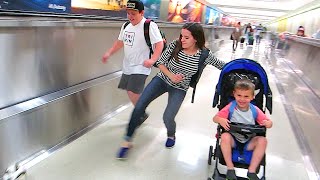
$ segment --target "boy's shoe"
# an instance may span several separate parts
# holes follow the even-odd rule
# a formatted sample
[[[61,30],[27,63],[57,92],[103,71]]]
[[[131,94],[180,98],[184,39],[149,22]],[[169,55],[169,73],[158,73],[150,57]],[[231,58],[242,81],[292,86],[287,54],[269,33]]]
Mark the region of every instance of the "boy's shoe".
[[[227,170],[226,179],[229,180],[237,180],[237,177],[234,169],[229,169]]]
[[[174,137],[173,139],[168,137],[165,145],[167,149],[168,148],[169,149],[174,147],[176,138]]]
[[[117,155],[117,159],[121,160],[125,160],[127,158],[128,154],[130,148],[128,147],[121,147],[119,150],[118,154]]]
[[[247,175],[248,179],[251,180],[260,180],[256,173],[249,173],[248,171]]]

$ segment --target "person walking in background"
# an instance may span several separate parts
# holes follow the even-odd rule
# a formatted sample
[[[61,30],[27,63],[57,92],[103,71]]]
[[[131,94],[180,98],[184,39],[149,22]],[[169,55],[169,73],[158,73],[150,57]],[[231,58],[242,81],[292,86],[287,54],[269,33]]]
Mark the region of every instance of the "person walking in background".
[[[168,93],[168,101],[163,115],[163,119],[167,132],[167,139],[165,145],[166,148],[171,148],[175,145],[176,139],[176,127],[175,118],[181,106],[190,85],[191,77],[198,71],[198,67],[200,56],[205,46],[205,39],[203,27],[198,23],[187,23],[183,25],[179,39],[171,42],[161,56],[161,57],[156,63],[160,71],[145,88],[132,113],[123,142],[117,156],[118,159],[125,159],[127,156],[129,151],[132,146],[132,139],[137,127],[141,125],[144,122],[140,120],[144,113],[146,108],[151,102],[165,93]],[[208,56],[204,61],[204,65],[210,64],[221,70],[225,63],[216,58],[209,49]]]
[[[142,2],[138,0],[128,0],[126,9],[128,18],[130,22],[126,27],[122,26],[120,33],[118,38],[110,49],[106,51],[102,58],[102,62],[105,63],[109,60],[110,56],[122,48],[124,48],[123,68],[122,69],[123,73],[121,79],[119,83],[118,88],[126,90],[129,98],[133,105],[135,105],[139,98],[143,90],[147,76],[151,73],[151,69],[153,65],[158,59],[162,52],[163,46],[163,40],[159,30],[157,24],[151,21],[149,31],[151,44],[154,46],[154,51],[153,55],[149,59],[150,51],[148,46],[146,43],[144,35],[144,22],[147,20],[144,17],[144,6]]]
[[[305,34],[305,30],[303,26],[299,26],[299,27],[296,34],[297,36],[306,37],[308,36],[306,35]]]
[[[241,24],[242,23],[238,22],[235,27],[235,28],[232,33],[231,35],[232,35],[233,44],[232,49],[233,47],[233,51],[236,51],[236,49],[240,40],[241,34],[242,36]]]
[[[249,40],[252,35],[253,30],[251,24],[252,23],[248,23],[245,29],[245,33],[247,42],[246,44],[249,44],[247,43],[251,44],[250,43]]]
[[[261,33],[263,30],[263,28],[261,24],[258,25],[260,26],[257,26],[254,30],[256,42],[257,45],[260,44],[261,38]]]

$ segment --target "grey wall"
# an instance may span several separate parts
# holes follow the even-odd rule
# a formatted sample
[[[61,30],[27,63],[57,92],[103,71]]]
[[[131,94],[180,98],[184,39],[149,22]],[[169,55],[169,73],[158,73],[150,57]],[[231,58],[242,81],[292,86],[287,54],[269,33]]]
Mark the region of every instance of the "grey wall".
[[[0,76],[0,83],[3,88],[0,89],[0,97],[6,97],[0,99],[0,109],[23,101],[27,100],[77,84],[87,80],[117,71],[121,69],[121,53],[115,54],[107,65],[102,64],[100,60],[105,50],[111,46],[110,42],[115,40],[116,36],[110,34],[118,31],[119,27],[97,27],[87,26],[76,22],[71,24],[66,23],[44,22],[33,22],[37,25],[31,25],[26,27],[19,24],[8,26],[5,23],[0,26],[0,61],[1,65]],[[108,26],[107,22],[99,26]]]
[[[320,40],[300,37],[294,36],[289,36],[287,42],[287,48],[286,57],[293,63],[295,67],[292,68],[297,68],[297,69],[302,72],[297,74],[311,87],[312,91],[316,93],[319,98],[320,96],[319,70],[320,68]]]

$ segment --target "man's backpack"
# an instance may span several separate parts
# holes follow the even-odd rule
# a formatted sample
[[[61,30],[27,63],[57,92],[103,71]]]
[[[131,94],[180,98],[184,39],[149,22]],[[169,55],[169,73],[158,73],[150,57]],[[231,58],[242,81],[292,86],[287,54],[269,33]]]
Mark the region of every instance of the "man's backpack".
[[[201,53],[198,66],[198,71],[191,77],[190,86],[191,87],[193,88],[193,92],[191,102],[192,103],[194,102],[194,98],[197,84],[205,67],[204,63],[207,58],[209,54],[209,50],[207,48],[203,48],[201,52]]]
[[[144,34],[145,40],[148,46],[150,51],[149,58],[151,58],[152,53],[153,55],[152,43],[151,45],[149,30],[151,21],[154,21],[150,19],[146,19],[146,21],[144,23]],[[160,33],[162,37],[164,46],[162,52],[166,49],[167,45],[167,43],[166,38],[164,33],[159,29]],[[124,25],[124,30],[126,27],[126,26],[131,22],[127,21]]]

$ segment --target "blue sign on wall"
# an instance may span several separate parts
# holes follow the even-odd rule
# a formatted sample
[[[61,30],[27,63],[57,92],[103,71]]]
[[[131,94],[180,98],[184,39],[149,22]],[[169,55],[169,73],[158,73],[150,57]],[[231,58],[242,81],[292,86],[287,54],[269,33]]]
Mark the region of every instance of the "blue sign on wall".
[[[4,1],[0,1],[0,8],[3,9],[9,10],[28,11],[45,12],[64,13],[70,13],[71,5],[71,0],[46,0],[48,1],[42,0],[8,0]]]
[[[220,26],[221,24],[221,15],[217,10],[210,7],[208,7],[206,8],[205,19],[205,24],[210,24]]]
[[[145,9],[144,16],[147,18],[154,19],[158,19],[160,14],[160,5],[161,1],[159,0],[140,0],[144,3]]]

